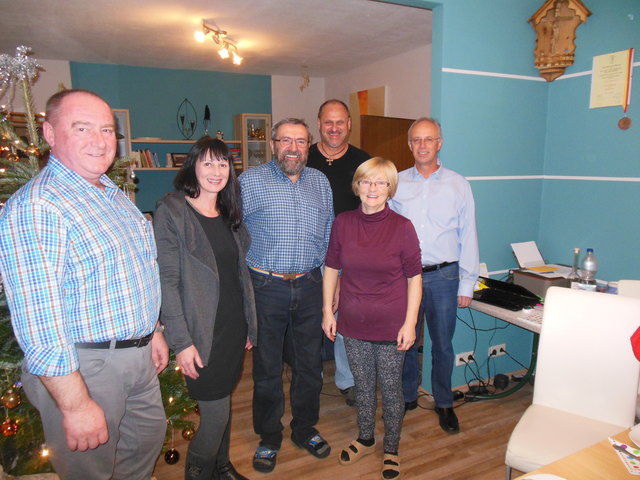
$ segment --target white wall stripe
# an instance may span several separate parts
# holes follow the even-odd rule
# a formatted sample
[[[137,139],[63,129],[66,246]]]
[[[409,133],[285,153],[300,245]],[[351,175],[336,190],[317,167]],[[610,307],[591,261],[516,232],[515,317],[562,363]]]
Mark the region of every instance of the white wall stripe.
[[[458,69],[449,68],[443,67],[442,72],[453,73],[471,75],[496,77],[517,79],[535,81],[545,81],[543,78],[537,77],[518,75],[479,71]]]
[[[640,177],[600,177],[578,176],[541,175],[526,175],[524,176],[471,176],[465,177],[468,181],[507,180],[537,180],[544,179],[542,180],[589,181],[621,182],[640,182]]]
[[[546,81],[545,79],[538,77],[519,75],[492,72],[458,69],[443,67],[442,72],[470,75],[517,79],[521,80],[538,81]],[[592,69],[587,71],[579,72],[560,76],[557,80],[563,80],[592,74]],[[640,61],[632,63],[634,67],[640,67]]]

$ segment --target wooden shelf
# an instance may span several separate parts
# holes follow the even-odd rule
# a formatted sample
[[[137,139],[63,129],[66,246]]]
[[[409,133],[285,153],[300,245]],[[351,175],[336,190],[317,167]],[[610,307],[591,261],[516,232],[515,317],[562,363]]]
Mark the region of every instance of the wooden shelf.
[[[181,169],[180,168],[174,167],[133,167],[133,170],[136,171],[140,170],[143,171],[164,171],[173,170],[177,171]]]
[[[134,138],[130,141],[133,143],[161,144],[193,144],[198,140],[167,140],[161,139],[157,140],[153,140],[141,138]],[[222,140],[226,143],[238,144],[242,142],[238,140]]]

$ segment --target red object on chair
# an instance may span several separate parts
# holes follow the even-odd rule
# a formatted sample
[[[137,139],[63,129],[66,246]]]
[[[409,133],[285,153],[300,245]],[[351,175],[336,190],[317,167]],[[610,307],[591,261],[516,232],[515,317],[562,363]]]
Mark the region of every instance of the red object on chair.
[[[638,328],[631,337],[631,343],[633,350],[634,354],[639,361],[640,359],[640,328]]]

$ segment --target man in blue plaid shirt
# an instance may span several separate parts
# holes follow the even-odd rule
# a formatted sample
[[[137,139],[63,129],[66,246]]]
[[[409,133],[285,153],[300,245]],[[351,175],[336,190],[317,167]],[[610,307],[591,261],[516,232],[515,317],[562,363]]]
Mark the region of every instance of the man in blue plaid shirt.
[[[13,196],[0,212],[0,265],[15,335],[25,355],[22,382],[28,397],[40,413],[53,467],[62,479],[149,479],[163,442],[166,425],[157,375],[168,363],[168,348],[161,333],[154,334],[160,306],[160,290],[155,245],[151,225],[123,193],[105,174],[113,162],[116,150],[116,129],[112,112],[108,104],[93,92],[67,89],[49,98],[43,132],[51,148],[48,164],[39,174]]]
[[[259,346],[253,350],[253,378],[254,382],[253,413],[254,430],[262,437],[253,459],[254,469],[265,473],[273,470],[282,441],[284,402],[282,379],[283,359],[291,366],[292,443],[318,458],[326,458],[332,449],[315,428],[319,415],[319,400],[322,383],[321,347],[322,343],[322,266],[324,262],[333,220],[333,203],[330,185],[324,174],[306,166],[311,137],[307,126],[302,120],[290,118],[276,123],[272,130],[271,144],[275,160],[245,171],[240,177],[244,220],[252,238],[247,260],[254,287],[258,320]]]

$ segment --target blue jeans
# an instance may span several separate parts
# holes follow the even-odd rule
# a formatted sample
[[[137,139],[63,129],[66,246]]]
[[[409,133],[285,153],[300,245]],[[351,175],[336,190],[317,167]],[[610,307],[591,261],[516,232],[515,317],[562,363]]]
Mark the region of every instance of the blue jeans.
[[[319,415],[319,399],[323,381],[322,375],[321,349],[323,333],[321,326],[322,318],[322,275],[320,269],[316,268],[303,277],[289,281],[250,270],[254,288],[258,321],[258,346],[253,349],[253,379],[254,383],[253,406],[253,422],[255,432],[261,436],[260,445],[275,449],[280,449],[284,428],[281,421],[284,411],[284,397],[282,381],[283,360],[291,366],[290,398],[292,417],[291,426],[293,438],[301,444],[319,432],[315,428]]]
[[[422,274],[423,292],[416,330],[416,338],[420,337],[424,317],[426,321],[432,344],[432,374],[431,378],[433,394],[436,406],[443,408],[451,407],[453,402],[451,379],[454,363],[454,356],[452,341],[455,330],[458,300],[459,272],[458,264],[457,263]],[[416,400],[419,383],[418,347],[417,342],[406,353],[403,371],[403,390],[405,402],[410,402]]]
[[[337,333],[334,345],[335,371],[335,385],[342,391],[354,386],[354,378],[348,361],[344,343],[344,337],[339,333]],[[337,317],[337,311],[336,313],[336,319]]]

